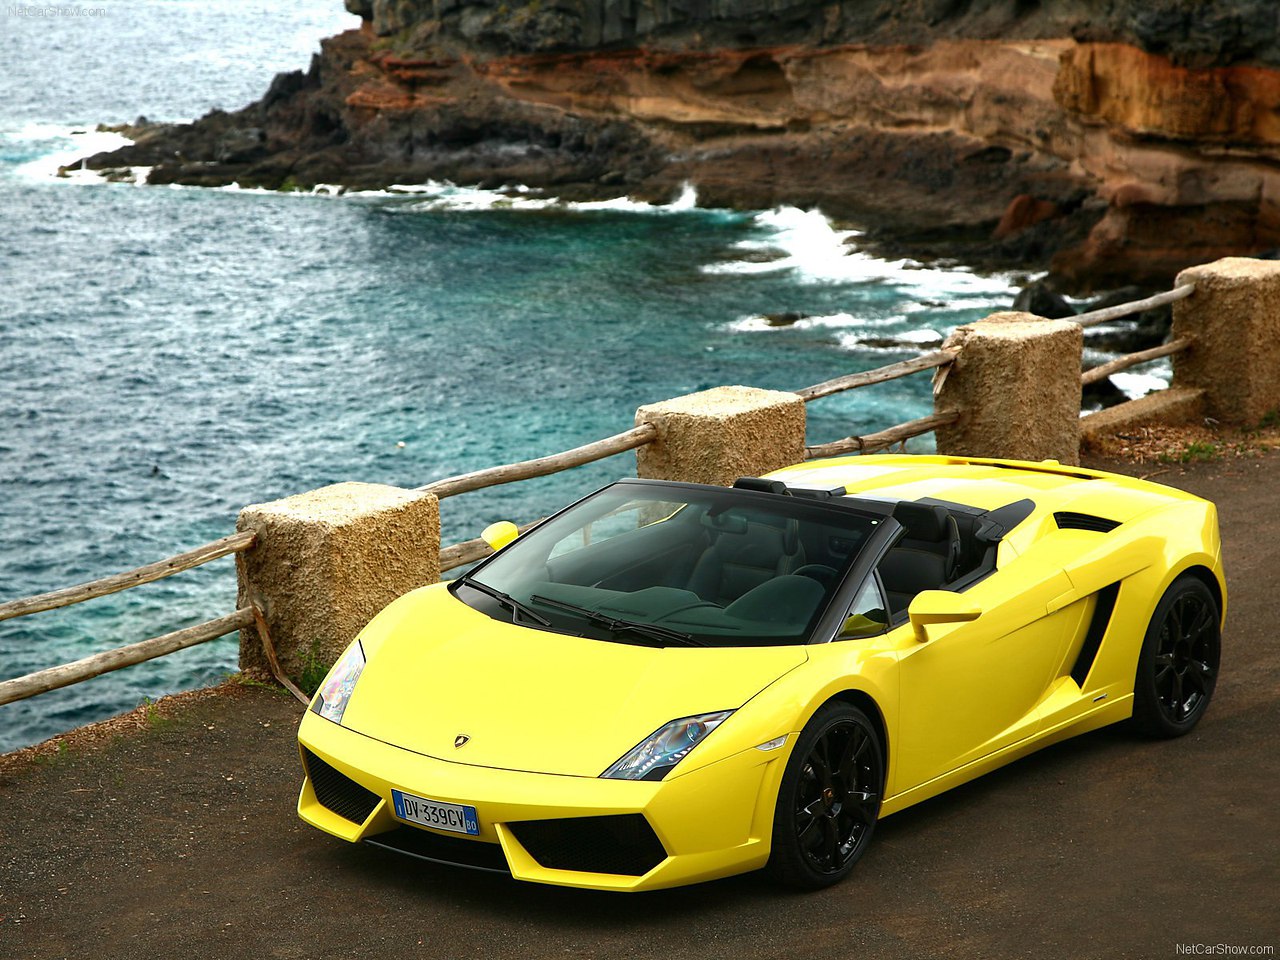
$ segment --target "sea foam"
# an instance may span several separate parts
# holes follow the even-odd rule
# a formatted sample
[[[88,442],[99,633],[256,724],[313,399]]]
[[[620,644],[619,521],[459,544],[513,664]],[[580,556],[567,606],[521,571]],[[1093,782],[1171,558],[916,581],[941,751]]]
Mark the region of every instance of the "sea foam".
[[[575,212],[595,212],[600,211],[645,214],[666,214],[699,211],[696,188],[691,184],[685,184],[678,195],[668,204],[657,204],[624,196],[596,201],[569,201],[536,193],[528,186],[516,185],[493,189],[470,186],[459,186],[447,181],[428,181],[417,185],[400,184],[391,186],[384,191],[349,191],[346,196],[377,197],[419,196],[423,199],[399,208],[400,212],[475,211],[505,210],[518,211],[536,211],[555,210]]]
[[[973,302],[973,297],[984,296],[994,305],[1008,305],[1014,284],[1010,274],[983,276],[958,268],[940,270],[909,259],[887,261],[859,251],[851,242],[861,235],[857,230],[837,228],[819,209],[803,210],[788,205],[755,214],[752,223],[759,233],[734,245],[748,256],[703,266],[704,272],[715,274],[764,274],[786,270],[798,281],[819,284],[881,283],[909,289],[920,295],[936,294],[944,298],[964,296],[964,306],[987,305]]]
[[[78,160],[102,152],[119,149],[133,142],[119,133],[44,123],[27,123],[17,131],[0,135],[5,140],[16,143],[43,144],[49,148],[36,157],[13,168],[14,175],[23,179],[62,179],[82,183],[105,182],[105,178],[98,172],[79,167],[71,168]]]

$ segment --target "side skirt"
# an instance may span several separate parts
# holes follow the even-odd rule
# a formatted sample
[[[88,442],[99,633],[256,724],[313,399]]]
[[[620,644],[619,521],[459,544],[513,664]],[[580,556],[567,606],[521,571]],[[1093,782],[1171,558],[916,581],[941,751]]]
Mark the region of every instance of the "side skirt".
[[[1110,701],[1084,715],[1065,722],[964,766],[888,798],[883,802],[880,813],[881,818],[890,815],[1005,765],[1052,744],[1126,719],[1132,715],[1132,693],[1114,701]]]

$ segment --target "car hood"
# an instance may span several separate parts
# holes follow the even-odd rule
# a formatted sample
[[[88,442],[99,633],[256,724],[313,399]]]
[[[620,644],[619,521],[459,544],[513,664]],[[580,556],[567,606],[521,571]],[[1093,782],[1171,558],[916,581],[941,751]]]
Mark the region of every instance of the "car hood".
[[[766,686],[808,659],[804,646],[728,648],[647,647],[563,635],[498,621],[469,607],[439,585],[403,597],[372,622],[362,634],[368,662],[347,707],[342,725],[370,737],[446,761],[514,770],[596,777],[636,745],[672,719],[739,707]],[[454,746],[460,736],[468,738],[463,746]]]

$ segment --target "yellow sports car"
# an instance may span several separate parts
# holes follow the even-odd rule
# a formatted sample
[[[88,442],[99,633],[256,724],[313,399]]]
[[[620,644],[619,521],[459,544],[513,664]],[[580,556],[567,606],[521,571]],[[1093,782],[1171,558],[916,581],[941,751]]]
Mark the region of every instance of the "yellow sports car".
[[[1226,598],[1215,506],[1164,486],[1059,464],[914,456],[864,456],[808,463],[722,487],[629,479],[608,485],[516,538],[509,523],[490,530],[497,553],[457,580],[416,590],[392,603],[367,626],[331,669],[298,731],[305,774],[298,809],[303,819],[330,834],[449,864],[508,872],[517,879],[608,890],[649,890],[766,868],[785,885],[816,889],[844,878],[865,850],[878,820],[1057,740],[1128,718],[1144,734],[1172,738],[1196,726],[1214,690]]]

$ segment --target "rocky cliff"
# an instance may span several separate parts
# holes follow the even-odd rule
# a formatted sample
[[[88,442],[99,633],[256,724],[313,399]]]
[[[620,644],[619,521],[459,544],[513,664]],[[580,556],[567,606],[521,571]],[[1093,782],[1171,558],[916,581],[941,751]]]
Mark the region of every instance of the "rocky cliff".
[[[684,180],[697,184],[703,203],[740,206],[811,205],[867,228],[870,241],[922,255],[1053,269],[1074,288],[1165,282],[1184,265],[1226,254],[1254,252],[1280,246],[1280,6],[1272,0],[1058,0],[835,0],[346,0],[364,25],[325,42],[308,72],[279,75],[261,101],[233,114],[216,112],[191,125],[147,130],[133,147],[91,158],[92,166],[150,165],[153,183],[308,185],[324,182],[371,188],[440,178],[494,186],[518,182],[572,196],[670,196]]]

